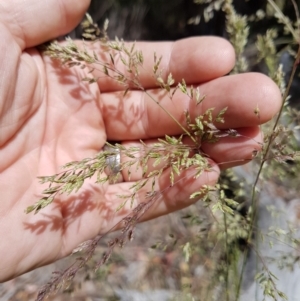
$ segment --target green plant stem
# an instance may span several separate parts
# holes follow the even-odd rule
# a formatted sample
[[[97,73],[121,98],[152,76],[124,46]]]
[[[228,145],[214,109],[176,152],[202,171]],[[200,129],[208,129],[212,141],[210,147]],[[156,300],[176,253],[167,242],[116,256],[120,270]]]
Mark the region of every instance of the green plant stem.
[[[143,88],[142,90],[162,109],[181,129],[188,135],[195,144],[197,144],[197,142],[196,140],[187,129],[182,126],[178,120],[167,110],[149,93]]]
[[[251,204],[252,212],[250,220],[251,221],[249,234],[247,240],[249,242],[254,231],[254,226],[256,222],[258,201],[257,194],[257,187],[260,177],[262,171],[265,164],[268,159],[268,155],[274,138],[271,136],[266,145],[261,164],[260,163],[259,169],[252,188],[252,193]],[[289,79],[288,84],[283,96],[283,99],[280,110],[278,114],[272,129],[272,133],[274,133],[277,127],[285,105],[285,103],[288,97],[289,93],[298,65],[300,61],[300,46],[299,44],[296,57],[293,66],[290,78]],[[249,249],[244,250],[244,256],[242,265],[241,274],[238,284],[236,295],[236,301],[238,301],[239,296],[242,282],[243,278],[243,274],[245,269],[247,256],[248,256]],[[273,0],[269,0],[269,2],[271,1]]]
[[[223,212],[223,216],[225,232],[225,261],[226,265],[229,260],[228,251],[228,241],[227,224],[227,219],[226,214],[227,213]],[[225,275],[225,281],[226,297],[226,301],[229,301],[229,266],[227,265]]]
[[[283,13],[277,5],[273,0],[268,0],[268,2],[273,8],[280,17],[280,18],[287,27],[292,35],[293,35],[293,37],[297,43],[299,42],[299,38],[295,31],[289,22],[286,22],[287,19]]]

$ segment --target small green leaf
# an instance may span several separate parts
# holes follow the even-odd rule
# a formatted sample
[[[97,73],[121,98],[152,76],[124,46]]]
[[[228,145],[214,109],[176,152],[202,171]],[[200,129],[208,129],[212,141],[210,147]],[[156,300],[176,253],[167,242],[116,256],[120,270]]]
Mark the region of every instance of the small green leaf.
[[[171,72],[168,76],[167,81],[167,83],[170,87],[171,86],[174,84],[175,80],[173,78]]]
[[[225,122],[224,117],[225,112],[227,111],[228,107],[226,107],[220,111],[217,116],[215,120],[216,122],[223,123]]]
[[[201,191],[196,191],[198,192],[194,192],[194,193],[190,195],[190,199],[201,197],[203,194],[203,192]]]
[[[192,251],[191,247],[190,242],[187,242],[183,247],[183,252],[186,263],[187,261],[188,263],[191,256]]]
[[[171,170],[170,175],[170,181],[172,187],[174,184],[174,174],[173,170]]]
[[[172,166],[172,170],[178,175],[180,175],[180,172],[178,166],[177,167],[174,163]]]

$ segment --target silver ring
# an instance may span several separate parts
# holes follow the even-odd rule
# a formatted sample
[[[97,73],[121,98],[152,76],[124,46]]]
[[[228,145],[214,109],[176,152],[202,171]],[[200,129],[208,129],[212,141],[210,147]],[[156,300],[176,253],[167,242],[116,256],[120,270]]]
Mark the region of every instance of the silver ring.
[[[109,178],[109,182],[110,184],[122,182],[123,180],[121,173],[121,154],[119,149],[106,144],[103,148],[103,151],[107,152],[106,161],[107,168],[106,166],[105,171],[105,172]]]

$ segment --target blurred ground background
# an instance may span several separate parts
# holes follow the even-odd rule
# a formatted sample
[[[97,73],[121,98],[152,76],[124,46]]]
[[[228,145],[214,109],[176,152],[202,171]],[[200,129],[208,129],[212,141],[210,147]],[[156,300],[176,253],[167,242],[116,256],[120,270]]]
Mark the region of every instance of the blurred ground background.
[[[215,265],[214,257],[210,251],[217,248],[213,241],[208,239],[206,230],[212,226],[212,215],[200,202],[194,206],[183,211],[141,225],[137,228],[134,241],[121,250],[117,250],[108,264],[95,273],[93,269],[93,262],[77,276],[75,280],[65,292],[61,292],[48,299],[58,301],[66,300],[91,301],[114,301],[121,300],[125,301],[208,300],[210,287],[209,279],[211,267]],[[209,23],[205,23],[203,19],[203,11],[206,5],[199,5],[190,0],[108,0],[104,1],[93,0],[89,12],[101,26],[106,18],[110,20],[108,32],[111,38],[117,36],[126,40],[173,40],[196,35],[216,35],[227,38],[224,13],[220,10]],[[75,258],[67,259],[37,270],[8,282],[0,285],[0,301],[17,301],[34,300],[38,289],[49,280],[52,271],[62,269],[70,264]],[[264,65],[256,63],[256,51],[254,46],[255,36],[259,33],[263,34],[269,28],[277,26],[274,18],[268,18],[250,27],[249,44],[246,49],[246,55],[250,63],[250,70],[259,71],[264,71]],[[261,0],[254,0],[244,1],[238,0],[234,2],[238,13],[249,15],[253,14],[259,9],[265,10],[267,1]],[[291,189],[287,192],[282,187],[276,186],[276,192],[274,187],[270,198],[279,198],[279,207],[297,197],[297,193]],[[190,259],[189,263],[184,259],[182,246],[192,240],[199,244],[199,248]],[[281,6],[285,14],[294,17],[294,13],[291,1],[277,1]],[[297,224],[299,207],[296,200],[294,206],[289,209],[291,218]],[[288,77],[292,60],[286,53],[282,58]],[[106,246],[104,240],[99,247],[95,259],[99,259]],[[74,38],[79,37],[81,30],[78,28],[69,34]],[[300,86],[299,82],[295,82],[292,94],[297,95]],[[283,49],[288,42],[281,41],[278,45],[278,50]],[[191,19],[200,17],[200,22],[196,24],[190,24]],[[298,98],[294,96],[293,101],[296,106]],[[253,280],[249,275],[250,287]],[[219,294],[215,292],[216,299]],[[203,287],[208,287],[203,292]],[[224,300],[220,295],[219,300]]]

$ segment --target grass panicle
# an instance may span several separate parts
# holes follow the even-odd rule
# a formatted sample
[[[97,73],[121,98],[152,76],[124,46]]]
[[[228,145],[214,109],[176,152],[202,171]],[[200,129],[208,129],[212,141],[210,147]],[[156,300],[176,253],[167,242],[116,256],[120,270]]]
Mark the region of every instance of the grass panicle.
[[[286,295],[277,288],[277,278],[267,266],[272,259],[263,257],[260,253],[259,246],[265,237],[271,237],[280,240],[280,235],[285,235],[294,250],[299,247],[299,241],[292,230],[288,231],[276,227],[270,228],[268,233],[264,233],[259,229],[257,218],[261,187],[272,181],[295,187],[299,169],[299,112],[288,105],[290,89],[300,60],[300,50],[295,50],[294,44],[288,45],[290,52],[295,54],[294,63],[289,80],[285,82],[285,76],[278,52],[278,38],[280,30],[294,39],[294,43],[299,44],[299,12],[295,1],[291,1],[295,10],[296,22],[285,16],[277,2],[269,0],[265,11],[259,10],[251,16],[237,14],[232,0],[197,0],[193,1],[204,6],[203,15],[205,23],[210,21],[216,12],[223,11],[226,17],[226,29],[228,37],[235,49],[237,61],[233,73],[239,73],[247,71],[251,62],[246,56],[252,23],[271,17],[278,18],[278,28],[271,28],[256,38],[256,64],[263,64],[269,76],[276,82],[282,93],[283,102],[279,114],[267,125],[263,126],[264,140],[261,153],[253,151],[254,162],[251,188],[232,170],[224,171],[218,184],[214,186],[203,186],[197,191],[191,194],[190,198],[201,200],[201,212],[191,212],[181,218],[190,227],[200,227],[196,237],[189,237],[180,245],[174,237],[170,240],[174,246],[179,246],[185,261],[192,264],[195,257],[203,257],[210,264],[206,271],[207,281],[202,284],[198,297],[208,301],[217,300],[236,301],[240,300],[243,278],[249,253],[253,251],[258,259],[255,280],[258,286],[262,289],[265,300],[287,300]],[[201,149],[202,142],[214,143],[225,137],[238,138],[242,136],[234,129],[220,130],[217,125],[225,122],[227,107],[217,112],[212,107],[193,119],[189,111],[185,111],[185,124],[181,123],[162,106],[160,102],[143,87],[139,78],[144,62],[143,53],[137,49],[135,43],[127,43],[117,38],[112,41],[107,38],[107,20],[101,30],[88,14],[82,24],[84,40],[79,43],[68,38],[63,44],[55,41],[43,46],[43,51],[66,67],[86,69],[88,76],[82,79],[93,85],[99,78],[93,76],[95,70],[119,84],[124,91],[124,98],[130,89],[137,89],[142,91],[181,128],[183,134],[178,137],[166,135],[149,146],[141,140],[141,147],[126,147],[117,143],[107,143],[109,150],[104,149],[92,158],[85,158],[80,161],[66,163],[59,174],[39,177],[40,182],[49,186],[42,191],[40,200],[26,209],[26,213],[38,213],[53,202],[58,196],[78,193],[87,179],[92,179],[100,185],[104,183],[114,183],[119,175],[107,175],[108,159],[118,151],[124,159],[120,165],[119,172],[130,174],[139,166],[142,171],[142,179],[134,183],[129,194],[117,196],[123,201],[117,210],[120,210],[130,201],[131,212],[108,232],[120,229],[117,235],[108,242],[106,251],[93,268],[98,269],[108,261],[116,247],[123,247],[133,239],[136,225],[153,205],[159,201],[164,191],[155,191],[155,185],[165,169],[170,169],[170,187],[177,184],[177,176],[191,167],[195,168],[194,178],[199,177],[203,172],[211,170],[208,157]],[[62,272],[54,273],[50,282],[41,289],[37,300],[44,300],[48,295],[69,284],[73,279],[78,271],[90,261],[104,235],[102,234],[80,245],[74,252],[81,255],[69,268]],[[184,79],[176,83],[171,73],[165,76],[160,66],[162,59],[154,52],[152,75],[158,86],[172,99],[175,93],[182,93],[199,105],[205,101],[205,97],[198,88],[187,85]],[[291,254],[282,254],[278,263],[283,267],[290,267],[299,261],[299,256]],[[106,59],[101,58],[94,52],[87,51],[86,40],[96,43],[102,49]],[[152,187],[144,193],[145,201],[137,206],[134,202],[136,195],[148,186]],[[165,250],[170,246],[161,240],[151,248]],[[202,16],[195,16],[189,24],[202,22]],[[259,107],[255,107],[252,112],[260,119]],[[195,301],[192,292],[188,291],[185,297]],[[188,146],[182,141],[188,136],[191,142]],[[148,170],[151,163],[153,168]]]

